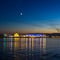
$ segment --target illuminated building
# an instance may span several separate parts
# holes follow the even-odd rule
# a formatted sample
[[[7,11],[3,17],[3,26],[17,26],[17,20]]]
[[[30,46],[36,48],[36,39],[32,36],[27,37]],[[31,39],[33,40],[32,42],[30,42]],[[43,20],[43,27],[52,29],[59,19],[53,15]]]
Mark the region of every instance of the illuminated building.
[[[18,41],[19,40],[18,36],[19,38],[19,33],[15,33],[14,36],[14,41]]]
[[[4,37],[7,37],[7,34],[4,34]]]
[[[28,34],[29,37],[44,37],[46,35],[42,34]]]
[[[14,37],[12,36],[14,35],[9,35],[10,38]]]
[[[20,34],[16,33],[15,32],[14,37],[19,37],[19,35]]]

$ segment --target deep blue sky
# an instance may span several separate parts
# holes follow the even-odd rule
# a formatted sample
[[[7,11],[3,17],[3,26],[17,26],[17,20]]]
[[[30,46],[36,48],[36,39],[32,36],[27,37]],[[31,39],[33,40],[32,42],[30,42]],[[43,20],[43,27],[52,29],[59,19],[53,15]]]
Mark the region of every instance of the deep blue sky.
[[[49,30],[54,31],[56,30],[50,30],[53,29],[56,27],[58,27],[59,29],[60,23],[60,0],[0,0],[0,27],[1,29],[0,30],[2,31],[15,32],[13,31],[27,32],[43,32]],[[22,16],[21,14],[22,12]]]

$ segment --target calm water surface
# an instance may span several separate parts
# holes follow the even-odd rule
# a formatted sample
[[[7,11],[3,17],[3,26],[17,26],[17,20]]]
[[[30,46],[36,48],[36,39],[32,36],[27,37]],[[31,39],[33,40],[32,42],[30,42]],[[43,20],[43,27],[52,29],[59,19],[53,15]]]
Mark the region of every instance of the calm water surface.
[[[60,38],[0,38],[0,60],[60,60]]]

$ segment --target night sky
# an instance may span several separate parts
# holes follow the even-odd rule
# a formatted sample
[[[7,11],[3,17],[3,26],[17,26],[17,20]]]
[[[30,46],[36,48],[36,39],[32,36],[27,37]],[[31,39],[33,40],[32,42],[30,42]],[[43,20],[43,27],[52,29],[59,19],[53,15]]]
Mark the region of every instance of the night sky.
[[[35,32],[39,33],[40,32],[56,32],[56,28],[60,28],[60,0],[0,0],[0,32]]]

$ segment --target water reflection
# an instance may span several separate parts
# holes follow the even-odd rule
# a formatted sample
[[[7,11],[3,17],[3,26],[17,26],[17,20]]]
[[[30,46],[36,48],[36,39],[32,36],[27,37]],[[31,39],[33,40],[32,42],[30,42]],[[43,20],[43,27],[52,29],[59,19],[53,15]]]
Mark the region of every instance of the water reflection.
[[[7,45],[6,38],[3,38],[4,41],[3,46],[3,51],[2,56],[3,58],[1,59],[7,59]]]
[[[9,60],[12,60],[10,59],[15,60],[43,60],[41,59],[45,60],[46,58],[46,56],[44,56],[46,53],[46,38],[3,38],[2,40],[4,41],[0,43],[2,45],[3,45],[3,49],[2,48],[3,52],[2,59],[5,60],[3,59],[7,59],[7,56]],[[1,48],[0,51],[1,53]],[[2,44],[2,43],[3,43],[4,44]],[[2,47],[2,46],[1,46],[1,47]]]
[[[38,58],[37,56],[39,55],[40,58],[43,54],[46,54],[46,38],[15,38],[14,41],[14,46],[15,56],[16,54],[19,55],[19,59],[21,55],[22,56],[28,56],[30,58],[28,59],[33,59],[34,57],[32,56],[35,56],[35,60],[39,59]],[[42,58],[44,58],[43,56]],[[26,57],[26,59],[27,59],[27,58]]]

